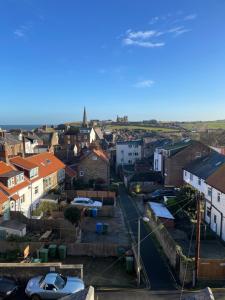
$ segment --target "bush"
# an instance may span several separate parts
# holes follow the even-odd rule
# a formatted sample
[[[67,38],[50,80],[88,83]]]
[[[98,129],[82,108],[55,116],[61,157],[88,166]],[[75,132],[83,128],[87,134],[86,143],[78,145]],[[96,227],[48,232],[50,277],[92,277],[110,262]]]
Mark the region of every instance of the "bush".
[[[76,207],[69,207],[65,209],[64,214],[65,219],[66,219],[74,225],[78,225],[79,222],[81,217],[81,213],[79,209]]]
[[[35,216],[39,216],[43,213],[47,214],[51,214],[54,211],[58,210],[59,207],[57,203],[55,203],[47,201],[44,201],[40,203],[38,208],[32,212],[32,215]]]

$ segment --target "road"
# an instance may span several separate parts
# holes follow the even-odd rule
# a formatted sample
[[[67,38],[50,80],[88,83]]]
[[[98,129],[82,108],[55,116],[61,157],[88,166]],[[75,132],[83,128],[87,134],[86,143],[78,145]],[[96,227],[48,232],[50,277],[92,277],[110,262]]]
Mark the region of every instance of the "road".
[[[146,275],[150,284],[150,288],[153,290],[172,290],[176,289],[176,283],[170,270],[167,264],[159,252],[154,242],[150,236],[145,239],[144,238],[149,234],[149,231],[141,220],[141,240],[144,239],[141,244],[140,252]],[[130,226],[130,228],[137,242],[137,234],[138,220],[139,214],[137,209],[131,198],[128,195],[123,185],[120,185],[119,190],[120,201],[121,207]]]

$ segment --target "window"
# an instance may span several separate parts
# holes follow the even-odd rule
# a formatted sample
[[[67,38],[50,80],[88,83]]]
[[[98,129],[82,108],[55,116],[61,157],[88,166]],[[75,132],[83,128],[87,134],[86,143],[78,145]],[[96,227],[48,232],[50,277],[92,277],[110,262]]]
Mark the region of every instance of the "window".
[[[201,185],[201,180],[202,179],[198,178],[198,185]]]
[[[190,179],[192,182],[193,178],[193,174],[190,173]]]
[[[80,176],[84,176],[84,171],[80,171],[79,175],[80,173]]]
[[[34,192],[36,194],[38,194],[38,186],[36,186]]]
[[[125,162],[124,161],[123,157],[121,160],[121,163]]]
[[[20,198],[20,202],[21,204],[25,202],[25,195],[22,195]]]
[[[131,164],[132,164],[132,160],[128,160],[128,163]]]
[[[127,154],[130,156],[132,156],[132,153],[130,152]]]
[[[121,150],[121,154],[125,153],[124,152],[124,150]]]
[[[207,207],[207,212],[206,210],[207,217],[209,217],[210,219],[211,215],[211,208],[209,207]]]
[[[135,144],[134,147],[137,148],[138,148],[138,144]]]
[[[134,155],[137,156],[138,156],[138,152],[135,152]]]
[[[128,148],[132,148],[132,144],[127,145],[130,147]]]
[[[214,223],[217,223],[217,217],[218,216],[214,215]]]
[[[184,176],[187,177],[187,171],[184,171]]]
[[[38,168],[33,168],[35,169],[31,169],[30,172],[30,178],[32,178],[38,175]]]
[[[212,188],[210,187],[208,187],[208,196],[212,197],[210,196],[212,196]]]
[[[217,197],[217,201],[220,202],[220,198],[221,196],[219,192],[218,191]]]

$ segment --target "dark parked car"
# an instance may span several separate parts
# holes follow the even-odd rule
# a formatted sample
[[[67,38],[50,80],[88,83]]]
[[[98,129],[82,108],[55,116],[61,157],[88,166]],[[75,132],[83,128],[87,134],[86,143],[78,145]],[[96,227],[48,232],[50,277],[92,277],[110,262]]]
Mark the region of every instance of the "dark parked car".
[[[157,201],[162,201],[164,196],[177,196],[178,192],[178,189],[172,188],[162,188],[164,189],[159,189],[155,191],[150,194],[150,198],[149,196],[145,201],[145,202],[150,201],[154,201],[159,202]]]
[[[13,279],[6,277],[0,277],[0,298],[3,299],[7,299],[14,295],[17,291],[18,290],[18,286],[17,282]]]

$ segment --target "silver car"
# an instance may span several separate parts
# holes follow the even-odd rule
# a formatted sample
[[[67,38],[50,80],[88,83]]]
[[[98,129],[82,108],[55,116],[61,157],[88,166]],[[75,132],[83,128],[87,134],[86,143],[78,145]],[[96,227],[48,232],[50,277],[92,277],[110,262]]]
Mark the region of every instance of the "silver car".
[[[31,297],[32,300],[49,299],[58,299],[67,295],[72,294],[84,289],[84,282],[80,279],[77,277],[65,277],[57,273],[48,273],[47,275],[43,276],[38,276],[30,279],[27,285],[25,292],[28,297]]]

